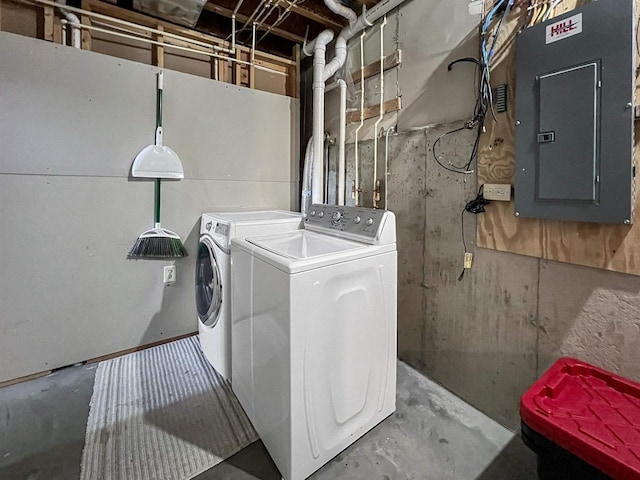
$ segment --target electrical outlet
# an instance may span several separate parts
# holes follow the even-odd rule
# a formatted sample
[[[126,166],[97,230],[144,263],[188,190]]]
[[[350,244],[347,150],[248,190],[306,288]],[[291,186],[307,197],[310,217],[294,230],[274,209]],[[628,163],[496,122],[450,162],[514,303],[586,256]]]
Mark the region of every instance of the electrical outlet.
[[[175,264],[170,266],[165,266],[164,269],[164,284],[167,285],[171,285],[175,283],[176,281],[176,268]]]
[[[511,199],[511,184],[484,184],[483,189],[483,195],[485,199],[495,201],[504,201],[509,202]]]

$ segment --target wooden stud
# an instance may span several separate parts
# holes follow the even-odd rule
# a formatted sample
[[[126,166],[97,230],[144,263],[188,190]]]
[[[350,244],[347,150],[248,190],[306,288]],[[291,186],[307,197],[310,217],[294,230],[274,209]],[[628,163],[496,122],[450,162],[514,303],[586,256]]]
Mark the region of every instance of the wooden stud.
[[[384,112],[385,114],[401,110],[402,106],[401,97],[397,97],[397,98],[384,102]],[[364,109],[364,118],[365,120],[379,116],[380,110],[380,104],[371,106]],[[356,111],[351,111],[347,113],[347,123],[355,123],[360,122],[360,111],[358,110]]]
[[[54,40],[54,12],[53,7],[44,6],[39,13],[39,21],[38,19],[39,27],[39,36],[42,40],[53,42]]]
[[[389,70],[398,66],[402,63],[402,50],[397,50],[392,54],[385,57],[383,61],[384,65],[384,71]],[[380,73],[380,63],[381,62],[377,61],[365,67],[364,72],[364,78],[366,79],[371,77]],[[353,83],[357,83],[361,81],[362,73],[360,70],[358,70],[352,74]]]
[[[152,64],[160,68],[164,68],[164,46],[160,45],[152,45]],[[162,42],[164,41],[164,36],[160,34],[156,34],[152,36],[155,41]],[[164,27],[161,25],[157,25],[156,28],[161,31],[164,31]]]
[[[54,37],[53,42],[57,44],[61,44],[62,42],[62,31],[61,24],[57,21],[55,21],[55,15],[54,18]]]
[[[234,62],[232,66],[233,72],[233,83],[236,85],[241,85],[241,67],[242,65],[240,63]],[[241,59],[242,57],[242,52],[238,49],[236,49],[235,58],[237,59]]]
[[[220,59],[219,61],[218,74],[218,80],[222,82],[228,82],[228,62],[225,60]]]
[[[245,64],[240,64],[240,72],[241,74],[240,85],[247,86],[247,88],[250,84],[249,71],[250,73],[250,66]],[[250,53],[242,53],[241,59],[246,62],[250,61]]]
[[[87,29],[82,29],[81,36],[81,48],[84,50],[91,50],[92,46],[92,36],[91,32]],[[91,19],[87,16],[81,16],[81,23],[84,25],[91,25]]]
[[[254,89],[255,89],[255,69],[254,65],[250,65],[247,70],[248,72],[248,84],[249,88]]]

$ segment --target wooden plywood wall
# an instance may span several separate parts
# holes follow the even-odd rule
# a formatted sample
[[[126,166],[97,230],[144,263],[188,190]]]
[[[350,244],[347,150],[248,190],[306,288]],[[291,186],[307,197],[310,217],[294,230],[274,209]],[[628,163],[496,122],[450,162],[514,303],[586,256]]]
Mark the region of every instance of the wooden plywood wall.
[[[635,225],[617,225],[516,218],[513,202],[492,202],[486,213],[478,216],[477,243],[480,247],[633,274],[640,275],[640,222],[637,215]],[[508,22],[501,33],[491,75],[492,86],[508,83],[509,89],[509,108],[507,113],[497,114],[497,123],[489,114],[486,123],[486,133],[482,134],[478,162],[478,183],[514,183],[515,161],[515,38],[526,17],[526,6],[513,11]],[[560,4],[562,13],[586,4],[589,0],[566,0]],[[640,131],[636,122],[635,136],[636,140],[635,155],[637,159],[640,147],[638,140]],[[640,212],[638,195],[635,199],[635,211]]]

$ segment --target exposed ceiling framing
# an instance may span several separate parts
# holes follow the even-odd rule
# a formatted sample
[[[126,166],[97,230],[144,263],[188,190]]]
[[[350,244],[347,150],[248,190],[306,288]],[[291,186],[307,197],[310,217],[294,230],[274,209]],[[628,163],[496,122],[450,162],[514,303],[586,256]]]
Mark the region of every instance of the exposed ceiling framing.
[[[237,41],[241,44],[252,45],[252,23],[257,20],[257,30],[256,39],[258,49],[290,57],[292,54],[294,45],[303,43],[305,38],[312,39],[323,30],[328,28],[336,33],[346,25],[345,19],[328,10],[323,0],[242,0],[236,16]],[[195,27],[196,30],[225,38],[230,37],[232,28],[231,17],[239,4],[239,0],[207,0]],[[344,4],[352,8],[359,13],[365,5],[368,9],[381,0],[339,0]],[[119,6],[132,9],[133,0],[116,0]],[[149,0],[153,2],[167,0]]]

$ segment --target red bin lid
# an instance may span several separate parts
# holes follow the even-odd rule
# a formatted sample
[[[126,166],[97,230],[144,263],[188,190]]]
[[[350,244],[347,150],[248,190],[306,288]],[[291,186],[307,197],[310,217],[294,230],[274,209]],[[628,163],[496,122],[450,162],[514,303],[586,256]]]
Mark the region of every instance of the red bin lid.
[[[570,358],[561,358],[521,397],[520,414],[525,424],[551,441],[615,479],[640,479],[640,384],[581,361]]]

